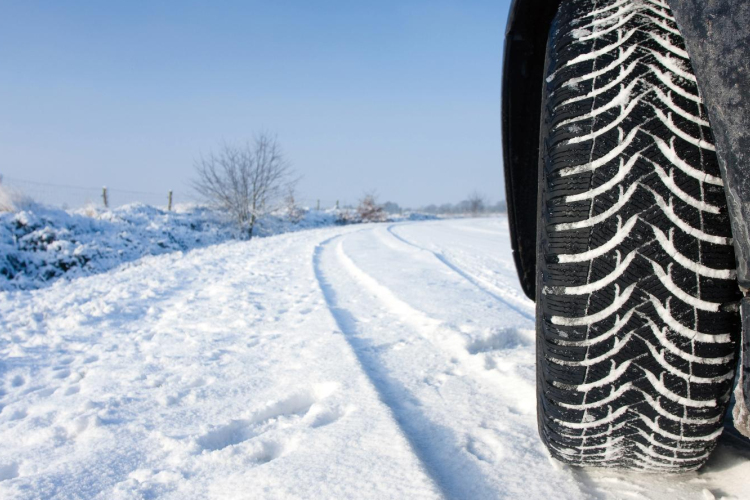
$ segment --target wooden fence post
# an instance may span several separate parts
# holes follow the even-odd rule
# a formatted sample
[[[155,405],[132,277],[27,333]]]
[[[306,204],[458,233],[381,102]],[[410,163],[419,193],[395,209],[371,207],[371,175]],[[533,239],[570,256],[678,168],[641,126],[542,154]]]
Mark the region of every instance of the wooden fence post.
[[[107,208],[109,207],[108,199],[107,188],[105,185],[102,189],[102,196],[104,207]]]
[[[172,211],[172,207],[173,193],[171,189],[168,193],[168,211]]]

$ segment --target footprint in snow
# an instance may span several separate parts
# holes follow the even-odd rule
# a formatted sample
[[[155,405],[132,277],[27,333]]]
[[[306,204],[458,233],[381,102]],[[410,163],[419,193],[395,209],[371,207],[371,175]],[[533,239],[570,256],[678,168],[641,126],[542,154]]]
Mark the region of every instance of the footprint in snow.
[[[198,438],[196,442],[202,451],[217,451],[243,442],[255,436],[249,420],[234,420],[228,424],[220,426]]]
[[[8,419],[11,421],[14,421],[21,420],[27,417],[28,414],[26,409],[20,409],[8,410],[10,411]]]
[[[226,424],[214,428],[194,440],[201,452],[215,452],[250,441],[249,456],[260,463],[265,463],[280,456],[292,447],[290,440],[274,440],[264,439],[256,441],[252,439],[276,430],[307,425],[312,428],[324,427],[340,419],[347,411],[322,407],[320,402],[334,392],[339,384],[330,384],[318,384],[311,390],[301,391],[285,398],[268,404],[251,414],[249,418],[233,420]]]
[[[485,370],[491,371],[492,370],[498,369],[498,364],[492,356],[488,354],[488,355],[485,356],[484,361],[484,366]]]
[[[477,429],[476,434],[468,436],[467,442],[465,447],[466,451],[479,460],[491,464],[497,463],[504,455],[502,446],[499,440],[487,429]]]
[[[314,394],[308,391],[295,394],[287,398],[271,403],[254,413],[250,418],[231,421],[227,424],[217,427],[198,438],[196,442],[203,451],[216,451],[242,443],[262,433],[264,425],[273,420],[286,420],[299,419],[306,414],[315,402]]]
[[[56,389],[51,387],[49,388],[44,388],[36,391],[36,394],[40,397],[45,398],[50,396],[55,393]]]
[[[209,381],[202,377],[198,377],[193,380],[189,383],[187,385],[188,388],[197,388],[202,387],[210,383]]]
[[[263,441],[255,444],[249,454],[249,458],[261,464],[267,463],[281,456],[287,452],[292,447],[288,444],[271,441]]]
[[[494,455],[488,447],[482,442],[473,438],[470,438],[467,443],[466,448],[468,452],[479,460],[485,462],[492,464],[495,460],[494,459]]]
[[[23,376],[19,375],[15,375],[11,380],[11,386],[14,387],[19,387],[25,384],[25,380]]]
[[[306,419],[309,417],[311,428],[318,428],[327,426],[337,421],[351,412],[354,408],[342,408],[338,407],[332,408],[320,408],[320,409],[313,407],[305,417]]]
[[[6,464],[0,464],[0,482],[16,478],[19,476],[19,467],[17,463],[13,462]]]
[[[77,394],[80,392],[80,387],[77,385],[71,385],[65,390],[64,394],[65,396],[69,396]]]

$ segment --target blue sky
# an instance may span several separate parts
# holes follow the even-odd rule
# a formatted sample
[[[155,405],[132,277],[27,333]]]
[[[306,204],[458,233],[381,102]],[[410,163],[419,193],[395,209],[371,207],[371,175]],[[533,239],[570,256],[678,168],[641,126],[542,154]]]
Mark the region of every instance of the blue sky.
[[[406,206],[459,201],[476,188],[495,200],[503,198],[500,129],[500,88],[503,40],[508,0],[304,1],[300,0],[184,2],[150,1],[3,1],[0,8],[0,173],[8,177],[55,183],[159,192],[174,189],[178,197],[188,189],[195,159],[224,141],[244,141],[260,129],[275,132],[302,180],[298,188],[304,198],[355,201],[364,191],[377,190],[382,201],[392,200]]]

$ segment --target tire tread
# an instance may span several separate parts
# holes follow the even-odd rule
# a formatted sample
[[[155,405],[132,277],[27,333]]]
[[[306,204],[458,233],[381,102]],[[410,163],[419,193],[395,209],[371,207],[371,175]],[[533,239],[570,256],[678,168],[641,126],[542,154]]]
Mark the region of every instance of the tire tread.
[[[542,116],[538,301],[539,430],[552,455],[566,463],[678,472],[701,467],[718,439],[733,381],[739,317],[732,305],[739,299],[727,209],[711,131],[683,41],[668,6],[659,0],[573,0],[562,3],[551,30]]]

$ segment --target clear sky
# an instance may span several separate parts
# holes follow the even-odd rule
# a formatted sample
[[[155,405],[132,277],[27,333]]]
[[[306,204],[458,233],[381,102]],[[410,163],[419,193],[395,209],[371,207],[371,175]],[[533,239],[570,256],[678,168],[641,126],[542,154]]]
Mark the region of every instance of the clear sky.
[[[1,0],[0,5],[0,175],[34,181],[158,192],[174,189],[178,197],[188,189],[195,159],[225,141],[243,141],[259,130],[275,132],[302,180],[298,189],[304,198],[354,201],[366,190],[377,190],[381,201],[391,200],[407,206],[459,201],[476,188],[493,200],[504,199],[500,134],[500,88],[504,32],[509,0],[358,0],[117,1],[67,1]]]

